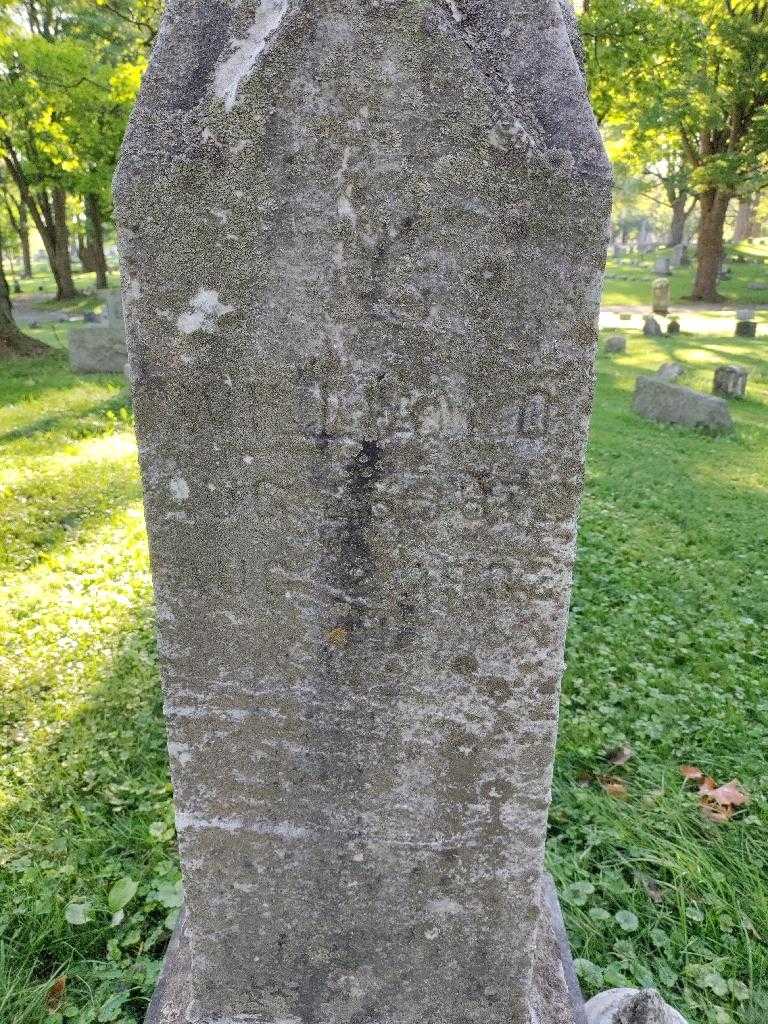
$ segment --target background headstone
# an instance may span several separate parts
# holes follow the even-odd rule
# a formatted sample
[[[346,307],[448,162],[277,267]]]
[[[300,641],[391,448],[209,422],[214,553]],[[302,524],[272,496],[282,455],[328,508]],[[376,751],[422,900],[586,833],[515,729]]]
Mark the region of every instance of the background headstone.
[[[620,334],[616,334],[608,337],[605,342],[604,351],[607,353],[622,353],[626,352],[626,344],[627,346],[626,336]]]
[[[727,404],[723,399],[697,392],[689,388],[669,383],[660,375],[637,377],[633,404],[633,408],[640,416],[656,422],[702,428],[714,433],[723,433],[731,430],[733,425]]]
[[[757,331],[757,325],[756,321],[748,321],[740,320],[736,322],[735,337],[755,338]]]
[[[716,368],[713,383],[713,394],[726,398],[744,398],[745,396],[748,374],[747,370],[743,367],[735,365],[724,365]]]
[[[666,256],[657,258],[654,264],[654,272],[655,274],[668,276],[671,272],[670,258]]]
[[[656,378],[669,383],[674,383],[684,374],[685,369],[681,364],[674,362],[665,362],[655,373]]]
[[[645,315],[643,318],[643,334],[650,337],[659,337],[663,335],[662,329],[658,321],[651,315]]]
[[[652,290],[652,305],[653,313],[666,316],[669,312],[670,294],[670,281],[666,278],[662,277],[654,280]]]
[[[168,6],[124,145],[115,184],[131,371],[151,548],[186,908],[185,927],[152,1013],[159,1020],[230,1024],[388,1021],[569,1024],[577,1020],[562,947],[544,891],[543,856],[567,614],[610,201],[609,168],[587,99],[572,15],[555,0],[524,9],[480,2],[466,20],[459,5],[377,4],[361,0],[253,5],[181,1]]]
[[[103,318],[106,324],[87,322],[82,326],[72,327],[70,331],[69,344],[70,364],[74,372],[83,373],[97,372],[106,373],[124,373],[127,355],[120,290],[100,290],[98,294],[104,306]]]

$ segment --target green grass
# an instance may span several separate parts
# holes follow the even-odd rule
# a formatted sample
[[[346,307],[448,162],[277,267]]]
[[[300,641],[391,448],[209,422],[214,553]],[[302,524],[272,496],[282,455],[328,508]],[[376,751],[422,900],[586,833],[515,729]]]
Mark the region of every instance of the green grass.
[[[56,284],[47,259],[32,259],[32,278],[26,279],[19,276],[20,270],[20,262],[17,258],[13,263],[13,270],[10,263],[6,263],[6,273],[12,292],[12,298],[19,298],[15,288],[17,282],[21,290],[21,296],[56,292]],[[94,272],[87,272],[79,269],[79,265],[76,261],[73,265],[73,279],[77,290],[84,292],[94,288],[96,278]],[[110,286],[116,286],[118,281],[118,274],[116,270],[110,269],[108,276]]]
[[[650,306],[652,284],[658,275],[654,273],[654,265],[657,258],[670,254],[671,250],[662,249],[643,256],[636,255],[608,259],[603,295],[603,305],[637,305]],[[768,245],[764,249],[743,243],[736,251],[746,259],[745,263],[730,262],[731,276],[720,283],[719,290],[724,300],[732,304],[751,306],[768,303],[768,267],[762,258],[768,259]],[[691,296],[693,285],[695,268],[693,260],[690,266],[675,269],[670,278],[670,294],[673,305]],[[758,284],[764,286],[760,291],[749,286]],[[734,256],[734,250],[729,246],[729,255]]]
[[[764,559],[768,518],[768,369],[763,342],[717,337],[649,340],[631,332],[627,355],[601,358],[574,595],[548,858],[558,882],[585,992],[625,982],[655,985],[696,1024],[763,1024],[768,1015],[768,904],[766,815],[768,704],[765,682],[768,621],[768,571]],[[179,902],[178,873],[154,648],[150,581],[128,400],[120,377],[72,377],[60,353],[42,359],[5,363],[0,371],[0,506],[7,543],[0,566],[0,1022],[11,1024],[139,1022],[152,989]],[[634,376],[672,357],[690,367],[688,383],[708,391],[715,363],[735,360],[750,366],[749,398],[732,406],[738,430],[726,439],[646,423],[629,410]],[[752,795],[751,804],[725,825],[705,822],[677,770],[683,762],[695,763],[722,782],[737,777]],[[635,754],[623,768],[607,765],[603,754],[620,743],[630,745]],[[66,995],[51,1014],[44,1002],[53,980],[66,976]],[[627,799],[612,798],[598,783],[607,773],[625,781]]]

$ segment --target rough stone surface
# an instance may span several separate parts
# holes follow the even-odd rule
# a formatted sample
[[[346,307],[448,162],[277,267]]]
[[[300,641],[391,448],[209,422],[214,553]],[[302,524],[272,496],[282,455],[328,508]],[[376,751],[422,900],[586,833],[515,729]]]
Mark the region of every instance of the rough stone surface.
[[[652,303],[653,313],[666,316],[669,312],[670,296],[670,281],[666,278],[662,277],[656,279],[653,284],[652,291]]]
[[[656,337],[662,336],[663,332],[660,324],[652,315],[645,315],[643,318],[643,334],[647,336]]]
[[[191,972],[191,956],[188,915],[182,913],[166,953],[163,969],[154,994],[146,1013],[145,1024],[188,1024],[189,989]],[[566,1018],[568,1024],[587,1024],[584,1001],[574,967],[569,942],[565,929],[559,902],[551,876],[545,873],[543,881],[543,912],[551,926],[551,935],[557,947],[557,958],[553,957],[552,963],[561,963],[569,1000],[571,1016]]]
[[[756,309],[747,307],[736,308],[736,318],[737,322],[749,322],[753,321]]]
[[[658,422],[702,428],[717,434],[730,431],[733,425],[727,404],[723,399],[699,393],[689,388],[670,383],[657,376],[641,376],[637,378],[633,406],[634,410],[644,418]]]
[[[757,330],[757,323],[754,321],[738,321],[736,325],[735,337],[755,338]]]
[[[604,349],[606,353],[622,353],[626,352],[627,341],[626,336],[619,334],[610,336],[606,339]]]
[[[189,1018],[207,1024],[336,1024],[372,1021],[402,1024],[570,1024],[574,1020],[561,954],[542,888],[543,851],[576,526],[592,387],[600,283],[608,236],[609,171],[586,95],[572,15],[555,0],[521,4],[269,0],[261,6],[209,0],[175,0],[168,6],[123,150],[115,185],[130,359],[151,549],[190,943]]]
[[[598,995],[589,1000],[586,1005],[587,1024],[686,1024],[685,1020],[679,1012],[667,1004],[654,989],[641,990],[629,988],[614,988]]]
[[[83,373],[124,373],[127,355],[125,333],[123,321],[121,295],[118,290],[103,290],[98,293],[104,304],[104,313],[105,325],[87,321],[87,325],[74,327],[70,330],[69,347],[70,364],[74,372]]]
[[[669,321],[667,325],[666,332],[667,336],[675,336],[680,334],[681,328],[679,320],[673,317]]]
[[[676,382],[684,373],[685,369],[681,364],[674,362],[666,362],[660,366],[655,375],[657,379],[670,383]]]
[[[713,383],[713,394],[726,398],[744,398],[745,396],[748,374],[747,370],[743,367],[735,365],[724,365],[716,368]]]

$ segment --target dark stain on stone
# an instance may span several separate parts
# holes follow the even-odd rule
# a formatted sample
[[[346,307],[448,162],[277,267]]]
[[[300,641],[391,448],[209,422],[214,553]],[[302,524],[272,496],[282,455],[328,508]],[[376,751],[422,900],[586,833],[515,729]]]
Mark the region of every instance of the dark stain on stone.
[[[186,75],[177,79],[171,105],[172,109],[183,110],[190,110],[198,104],[208,90],[213,73],[223,54],[229,47],[231,42],[231,34],[230,27],[233,16],[233,9],[226,4],[212,0],[204,5],[195,5],[195,14],[190,19],[189,34],[185,44],[189,52],[197,56],[196,65],[189,67]]]

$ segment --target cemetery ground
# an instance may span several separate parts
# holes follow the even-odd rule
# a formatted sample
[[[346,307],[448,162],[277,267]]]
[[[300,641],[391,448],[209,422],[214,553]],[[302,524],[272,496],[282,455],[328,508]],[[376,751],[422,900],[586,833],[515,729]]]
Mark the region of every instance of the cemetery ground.
[[[768,693],[765,682],[768,655],[768,340],[711,336],[647,339],[630,330],[626,355],[600,358],[570,631],[547,860],[556,878],[585,995],[620,984],[653,985],[694,1024],[763,1024],[768,1017]],[[45,358],[4,363],[0,372],[0,503],[4,548],[0,560],[0,1016],[2,1024],[135,1022],[141,1021],[181,899],[153,632],[151,589],[129,399],[121,377],[74,377],[59,349]],[[689,368],[682,383],[709,392],[715,364],[734,361],[750,367],[747,400],[732,404],[736,432],[719,438],[639,420],[630,410],[634,378],[672,358]],[[725,822],[704,817],[696,784],[683,780],[679,766],[692,765],[722,784],[737,778],[751,800]],[[66,327],[45,323],[34,333],[62,347]]]
[[[764,265],[768,258],[768,238],[761,238],[727,247],[729,276],[720,283],[719,291],[730,306],[752,306],[768,304],[768,280]],[[659,275],[653,270],[657,258],[672,255],[672,249],[658,249],[645,255],[631,254],[618,258],[608,257],[602,304],[609,307],[622,305],[649,307],[652,283]],[[677,305],[692,294],[695,266],[691,264],[673,270],[669,280],[672,305]],[[759,319],[768,320],[768,310],[763,309]]]

